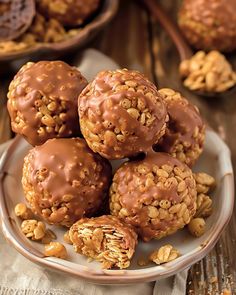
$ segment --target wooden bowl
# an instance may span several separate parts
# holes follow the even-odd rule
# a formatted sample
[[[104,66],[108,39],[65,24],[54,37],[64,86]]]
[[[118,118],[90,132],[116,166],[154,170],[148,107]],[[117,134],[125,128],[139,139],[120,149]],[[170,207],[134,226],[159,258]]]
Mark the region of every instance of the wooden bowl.
[[[117,11],[118,9],[119,0],[103,0],[100,7],[98,12],[90,22],[80,29],[76,35],[63,41],[55,43],[40,43],[28,48],[22,50],[0,54],[0,68],[3,63],[24,59],[22,58],[27,58],[27,60],[34,60],[43,59],[45,56],[47,59],[56,58],[63,55],[68,52],[79,48],[83,46],[95,36],[105,25],[109,23]]]

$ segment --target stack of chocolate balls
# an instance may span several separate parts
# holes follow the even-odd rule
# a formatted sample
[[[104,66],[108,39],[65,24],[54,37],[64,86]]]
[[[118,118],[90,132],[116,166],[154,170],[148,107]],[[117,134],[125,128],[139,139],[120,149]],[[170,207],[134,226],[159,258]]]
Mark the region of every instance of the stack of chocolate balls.
[[[162,238],[175,232],[189,223],[196,211],[196,185],[191,168],[202,152],[205,133],[205,126],[197,108],[184,98],[180,93],[168,88],[158,90],[155,85],[139,72],[125,69],[100,72],[91,83],[88,83],[78,70],[60,61],[45,61],[36,63],[28,63],[20,70],[10,84],[8,96],[8,107],[13,131],[24,136],[27,141],[34,146],[25,158],[22,181],[24,192],[33,212],[49,223],[71,227],[70,232],[71,239],[77,252],[90,256],[110,266],[127,267],[132,256],[138,235],[144,241]],[[108,243],[114,233],[114,241],[127,255],[110,264],[105,260],[111,253],[105,255],[101,245]],[[126,159],[112,177],[110,160]],[[87,243],[88,235],[93,242],[93,231],[98,234],[99,248],[93,247]],[[110,210],[107,216],[100,216],[103,208],[109,203]],[[128,242],[121,242],[122,235]]]

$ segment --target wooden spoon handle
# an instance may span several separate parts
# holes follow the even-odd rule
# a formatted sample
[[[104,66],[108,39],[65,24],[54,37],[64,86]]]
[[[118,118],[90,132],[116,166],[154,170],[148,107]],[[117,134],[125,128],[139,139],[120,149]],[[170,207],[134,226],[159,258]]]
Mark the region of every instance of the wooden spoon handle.
[[[181,61],[187,59],[189,59],[193,54],[192,50],[191,49],[187,44],[180,31],[176,25],[171,20],[166,13],[158,3],[157,0],[143,0],[143,4],[144,3],[151,14],[162,26],[166,31],[167,32],[174,43],[179,53]]]

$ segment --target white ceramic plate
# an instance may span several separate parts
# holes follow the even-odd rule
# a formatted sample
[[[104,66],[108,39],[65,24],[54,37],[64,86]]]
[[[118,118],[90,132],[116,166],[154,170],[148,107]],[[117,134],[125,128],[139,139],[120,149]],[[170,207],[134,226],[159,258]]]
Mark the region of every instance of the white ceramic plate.
[[[207,172],[215,177],[217,181],[217,186],[213,194],[213,213],[207,220],[207,229],[205,234],[199,238],[195,238],[190,235],[186,229],[180,230],[175,234],[160,240],[154,240],[148,243],[140,242],[137,247],[135,255],[132,260],[131,267],[125,270],[102,270],[99,263],[95,262],[88,263],[86,257],[75,253],[71,245],[66,245],[69,256],[69,260],[64,260],[51,257],[44,257],[43,252],[43,246],[39,243],[28,240],[20,231],[20,220],[14,215],[14,208],[17,203],[24,201],[24,198],[21,185],[21,180],[23,159],[30,147],[21,137],[17,136],[8,149],[3,155],[0,162],[0,213],[2,230],[6,238],[19,252],[32,261],[51,268],[57,270],[89,280],[91,282],[111,284],[124,284],[154,280],[172,275],[186,268],[195,263],[206,255],[212,248],[219,238],[222,231],[227,224],[231,216],[234,202],[234,191],[233,174],[230,156],[230,152],[228,148],[215,132],[207,130],[205,149],[194,170]],[[140,255],[145,256],[153,250],[167,243],[171,244],[180,251],[181,256],[175,260],[160,266],[153,264],[143,267],[137,266],[137,260]],[[63,242],[63,235],[65,229],[53,226],[49,226],[56,234],[59,241]]]

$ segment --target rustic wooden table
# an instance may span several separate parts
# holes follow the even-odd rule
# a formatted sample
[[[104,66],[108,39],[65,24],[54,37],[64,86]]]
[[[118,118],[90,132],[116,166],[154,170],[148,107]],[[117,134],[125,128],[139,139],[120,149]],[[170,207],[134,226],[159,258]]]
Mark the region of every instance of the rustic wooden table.
[[[220,99],[208,98],[210,99],[202,98],[192,94],[182,87],[181,83],[178,77],[178,68],[179,58],[174,46],[164,31],[157,23],[152,20],[150,16],[138,2],[133,0],[121,0],[120,7],[117,15],[105,30],[91,43],[87,46],[96,48],[111,57],[122,67],[139,70],[143,72],[160,87],[171,87],[182,92],[185,96],[199,107],[203,116],[212,128],[224,139],[231,149],[233,165],[236,169],[236,102],[234,99],[234,95]],[[236,261],[235,257],[236,243],[236,214],[234,213],[228,226],[215,247],[203,260],[191,267],[188,278],[186,294],[204,295],[209,294],[215,295],[220,294],[236,294]],[[6,108],[6,92],[9,81],[11,77],[7,79],[0,78],[0,143],[4,142],[13,135],[10,130],[9,120]],[[163,0],[159,0],[174,20],[178,9],[179,1]],[[229,57],[236,69],[236,54]]]

